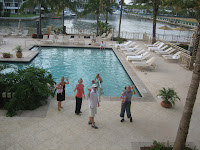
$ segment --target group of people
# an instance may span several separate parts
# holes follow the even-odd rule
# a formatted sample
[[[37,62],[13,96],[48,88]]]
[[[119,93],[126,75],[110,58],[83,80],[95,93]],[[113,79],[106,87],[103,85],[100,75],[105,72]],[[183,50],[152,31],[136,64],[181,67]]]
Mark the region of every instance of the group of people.
[[[99,74],[97,74],[92,82],[92,89],[88,89],[88,95],[89,116],[89,120],[88,124],[92,126],[92,128],[98,129],[98,128],[95,124],[94,119],[95,115],[97,112],[97,107],[99,107],[99,100],[97,88],[98,88],[97,83],[102,83],[103,81]],[[126,110],[127,116],[130,120],[131,123],[132,121],[131,113],[130,109],[131,105],[131,101],[132,95],[135,95],[134,86],[132,86],[132,91],[130,86],[126,86],[122,93],[121,97],[122,101],[121,106],[121,110],[120,117],[122,117],[121,122],[124,122],[124,114]],[[79,115],[81,114],[82,98],[85,98],[85,94],[83,80],[84,79],[80,78],[74,89],[74,92],[76,92],[76,95],[75,100],[76,98],[75,114]],[[65,82],[64,80],[64,77],[61,77],[61,82],[59,82],[56,86],[57,92],[58,110],[59,112],[63,108],[61,104],[61,102],[65,100],[65,85],[70,83],[68,78],[67,77]]]

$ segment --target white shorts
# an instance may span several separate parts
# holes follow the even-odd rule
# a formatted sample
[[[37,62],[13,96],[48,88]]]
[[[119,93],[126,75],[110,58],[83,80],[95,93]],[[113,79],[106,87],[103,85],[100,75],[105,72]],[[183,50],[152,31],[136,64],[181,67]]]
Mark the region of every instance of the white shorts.
[[[97,114],[97,108],[89,108],[89,116],[91,117],[95,117],[95,114]]]

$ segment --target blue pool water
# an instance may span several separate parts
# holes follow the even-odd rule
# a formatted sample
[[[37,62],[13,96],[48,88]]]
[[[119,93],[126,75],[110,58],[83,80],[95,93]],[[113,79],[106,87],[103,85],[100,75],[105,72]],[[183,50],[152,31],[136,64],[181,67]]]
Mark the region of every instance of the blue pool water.
[[[99,73],[103,80],[102,86],[103,90],[102,96],[120,96],[123,89],[126,85],[133,85],[133,83],[126,72],[123,67],[114,53],[111,49],[103,50],[98,49],[82,48],[74,48],[52,47],[40,47],[40,52],[38,56],[34,60],[28,64],[21,63],[17,64],[18,68],[22,68],[28,65],[32,65],[37,67],[41,67],[52,73],[53,77],[57,83],[60,82],[60,77],[63,76],[69,78],[69,85],[66,86],[66,95],[75,95],[75,91],[74,93],[73,90],[78,81],[79,77],[83,79],[83,83],[85,86],[85,93],[88,94],[88,88],[91,88],[91,83],[94,79],[96,74]],[[135,97],[140,97],[138,90]]]

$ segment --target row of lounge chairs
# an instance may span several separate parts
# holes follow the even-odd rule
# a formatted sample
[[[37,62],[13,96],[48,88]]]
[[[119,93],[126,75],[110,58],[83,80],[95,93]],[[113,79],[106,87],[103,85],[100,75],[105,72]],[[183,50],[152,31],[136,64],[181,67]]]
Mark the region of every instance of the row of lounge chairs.
[[[152,45],[148,46],[148,50],[153,51],[162,56],[164,59],[172,61],[178,61],[180,57],[181,51],[175,51],[177,50],[171,47],[167,47],[169,46],[164,44],[166,43],[158,41],[155,43],[153,44],[155,45]]]
[[[28,30],[21,30],[23,31],[16,29],[18,30],[14,30],[13,33],[11,30],[7,29],[1,29],[0,34],[0,36],[10,36],[8,35],[15,36],[26,37],[28,34]]]
[[[149,57],[151,56],[149,52],[144,49],[140,48],[139,49],[139,45],[133,45],[136,43],[132,41],[129,41],[123,44],[119,44],[115,45],[116,47],[120,48],[125,55],[127,60],[130,61],[132,61],[133,65],[137,67],[152,67],[152,66],[154,67],[153,63],[157,60],[156,59],[155,57]]]
[[[74,36],[72,39],[70,35],[56,35],[53,33],[52,32],[49,36],[47,35],[43,35],[43,39],[39,42],[44,43],[53,43],[68,44],[68,43],[75,44],[85,44],[85,41],[84,36],[74,35]],[[102,41],[110,40],[112,38],[112,34],[110,32],[107,37],[105,33],[103,34],[101,35],[103,36],[99,36],[95,38],[95,44],[99,44],[99,46]],[[90,36],[91,41],[93,38],[93,36]]]
[[[150,52],[154,52],[158,54],[159,55],[161,55],[164,59],[169,60],[178,60],[180,57],[181,51],[177,51],[172,47],[170,47],[164,43],[159,41],[155,43],[152,45],[146,45],[149,47],[146,49],[139,48],[139,46],[137,45],[133,45],[136,43],[132,41],[129,41],[123,44],[116,44],[115,46],[121,49],[122,51],[125,55],[127,60],[132,62],[136,67],[149,67],[153,66],[153,65],[157,58],[155,57],[151,57],[151,56]]]
[[[43,39],[39,42],[44,43],[54,43],[67,44],[71,43],[76,44],[85,44],[84,36],[74,36],[74,38],[71,38],[71,36],[65,35],[66,36],[60,35],[58,35],[56,39],[54,35],[49,35],[49,37],[48,39],[48,35],[43,35]]]

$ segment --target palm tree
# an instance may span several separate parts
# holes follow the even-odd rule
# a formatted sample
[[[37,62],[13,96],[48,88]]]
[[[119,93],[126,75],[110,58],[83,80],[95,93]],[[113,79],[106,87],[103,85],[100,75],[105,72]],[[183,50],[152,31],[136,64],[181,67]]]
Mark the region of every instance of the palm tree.
[[[88,0],[88,3],[85,5],[84,10],[81,14],[81,16],[83,16],[87,14],[94,13],[95,13],[97,21],[97,30],[96,28],[97,32],[97,35],[99,35],[99,26],[98,25],[100,13],[100,8],[102,4],[103,6],[103,1],[97,0]]]
[[[64,23],[64,12],[65,8],[68,8],[72,11],[78,13],[77,8],[76,10],[76,5],[77,7],[78,3],[74,1],[73,3],[71,0],[47,0],[52,12],[60,14],[58,13],[62,12],[62,22],[63,34],[64,34],[66,33]]]
[[[193,56],[194,58],[196,53],[196,59],[195,66],[193,71],[191,83],[189,88],[185,104],[184,109],[179,126],[178,132],[177,133],[175,142],[173,150],[183,150],[185,147],[187,137],[189,129],[191,117],[192,115],[193,109],[196,99],[197,92],[199,87],[200,79],[200,47],[199,43],[200,31],[200,5],[199,0],[192,0],[194,1],[186,0],[181,0],[182,4],[184,4],[185,5],[181,5],[183,8],[190,8],[194,9],[197,15],[198,24],[195,42],[195,45],[193,51]],[[175,4],[179,6],[181,6],[180,5],[180,1]]]
[[[148,5],[152,5],[153,7],[153,23],[152,38],[152,44],[156,42],[156,26],[157,18],[159,7],[161,3],[161,1],[165,1],[163,0],[137,0],[133,2],[133,4],[138,3],[146,3]]]
[[[120,38],[121,26],[122,12],[123,10],[124,0],[121,0],[121,4],[120,15],[119,27],[118,34],[118,38]]]
[[[158,12],[160,1],[161,0],[152,0],[153,2],[153,30],[152,43],[153,45],[156,41],[156,23]]]
[[[41,3],[45,3],[47,1],[45,0],[27,0],[22,4],[21,8],[22,12],[25,8],[35,8],[35,6],[38,6],[39,14],[39,35],[41,35]]]

